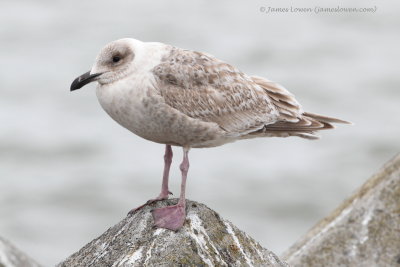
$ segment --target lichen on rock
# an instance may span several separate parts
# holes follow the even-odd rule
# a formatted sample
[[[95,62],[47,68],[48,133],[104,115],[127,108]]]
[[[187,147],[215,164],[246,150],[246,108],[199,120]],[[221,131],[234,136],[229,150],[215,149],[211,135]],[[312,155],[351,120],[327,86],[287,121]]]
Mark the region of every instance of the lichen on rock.
[[[322,220],[288,250],[284,253],[283,258],[292,266],[400,266],[400,154],[388,162],[377,174],[372,177],[357,191],[331,214]]]
[[[145,207],[134,214],[126,217],[122,221],[88,244],[79,251],[58,265],[58,267],[77,266],[95,266],[99,267],[106,266],[224,266],[289,266],[283,262],[272,252],[264,248],[253,239],[226,220],[222,219],[217,213],[204,205],[187,199],[187,216],[184,226],[177,232],[153,227],[153,219],[151,213],[152,208],[175,204],[177,199],[158,202]]]

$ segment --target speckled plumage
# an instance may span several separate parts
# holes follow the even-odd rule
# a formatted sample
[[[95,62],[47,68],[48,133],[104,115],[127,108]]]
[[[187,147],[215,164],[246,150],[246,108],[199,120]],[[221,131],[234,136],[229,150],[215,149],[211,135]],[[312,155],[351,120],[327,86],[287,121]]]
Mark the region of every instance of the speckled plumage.
[[[261,128],[265,125],[275,121],[278,117],[278,113],[271,100],[255,82],[249,77],[234,67],[211,56],[201,53],[175,48],[171,48],[169,55],[165,58],[153,69],[157,82],[156,87],[167,104],[192,118],[211,123],[215,123],[228,135],[240,136]]]
[[[151,141],[166,144],[165,161],[162,190],[159,196],[149,202],[168,198],[168,175],[172,157],[171,145],[182,146],[184,150],[184,158],[180,166],[182,173],[181,197],[177,205],[154,210],[153,216],[156,226],[177,230],[183,225],[185,214],[185,192],[186,178],[189,166],[188,151],[192,148],[219,146],[236,140],[259,137],[280,137],[297,136],[309,139],[316,139],[315,131],[333,128],[332,123],[347,123],[341,120],[311,113],[304,112],[294,96],[281,86],[264,78],[247,75],[236,68],[208,54],[183,49],[160,43],[146,43],[133,39],[121,39],[108,44],[99,54],[91,71],[77,78],[71,85],[71,90],[75,90],[92,81],[98,81],[97,96],[102,107],[114,120],[132,132]]]

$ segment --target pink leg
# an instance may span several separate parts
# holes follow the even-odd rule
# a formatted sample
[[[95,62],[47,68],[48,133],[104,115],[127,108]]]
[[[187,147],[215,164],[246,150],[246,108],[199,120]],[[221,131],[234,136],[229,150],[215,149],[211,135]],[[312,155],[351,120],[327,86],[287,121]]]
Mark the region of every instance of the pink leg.
[[[173,157],[172,149],[170,145],[166,145],[165,149],[164,160],[165,165],[164,166],[163,176],[162,185],[161,191],[158,197],[149,200],[144,204],[130,211],[129,214],[131,214],[142,208],[147,205],[161,200],[168,199],[169,194],[173,194],[169,191],[168,186],[170,168],[172,161],[172,155]]]
[[[173,155],[171,145],[166,145],[164,159],[164,164],[165,162],[163,174],[162,187],[161,191],[159,195],[155,200],[161,200],[168,199],[169,194],[173,194],[169,191],[168,186],[169,176],[170,168],[172,161],[172,157]]]
[[[180,166],[180,168],[182,175],[181,189],[179,201],[176,205],[159,208],[153,210],[153,216],[155,224],[158,227],[169,229],[175,231],[179,229],[183,226],[185,219],[186,215],[185,210],[185,192],[187,175],[189,167],[189,163],[188,156],[189,148],[183,148],[184,155],[183,160]]]

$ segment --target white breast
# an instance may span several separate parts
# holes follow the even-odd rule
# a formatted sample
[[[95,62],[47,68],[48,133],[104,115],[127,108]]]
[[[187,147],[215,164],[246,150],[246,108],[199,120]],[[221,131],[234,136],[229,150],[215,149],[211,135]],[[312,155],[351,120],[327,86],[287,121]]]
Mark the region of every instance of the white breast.
[[[162,57],[166,52],[166,45],[159,43],[145,43],[135,40],[129,40],[134,50],[134,58],[127,72],[129,75],[110,84],[99,84],[96,91],[97,96],[100,103],[104,110],[117,122],[129,130],[145,138],[149,139],[143,126],[143,122],[152,123],[145,104],[145,100],[148,94],[149,88],[151,88],[153,83],[153,76],[151,71],[160,61]]]

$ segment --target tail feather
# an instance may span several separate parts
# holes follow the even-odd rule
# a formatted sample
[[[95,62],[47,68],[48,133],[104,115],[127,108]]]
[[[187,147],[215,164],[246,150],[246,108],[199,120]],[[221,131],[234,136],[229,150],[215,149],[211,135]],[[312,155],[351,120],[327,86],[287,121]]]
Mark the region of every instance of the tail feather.
[[[299,117],[297,122],[285,121],[279,121],[275,123],[271,124],[265,125],[264,130],[267,131],[275,131],[298,132],[310,132],[334,128],[334,127],[330,122],[303,115],[304,116]]]
[[[305,112],[299,117],[297,122],[285,121],[279,121],[272,124],[266,125],[261,129],[250,134],[250,135],[265,136],[274,136],[281,137],[296,136],[312,140],[319,139],[319,136],[315,134],[317,131],[331,129],[335,128],[332,123],[337,123],[352,124],[346,121],[331,117]]]
[[[309,117],[322,122],[331,123],[332,123],[351,124],[353,123],[347,121],[331,117],[321,115],[313,113],[308,112],[304,112],[303,115],[307,117]]]

